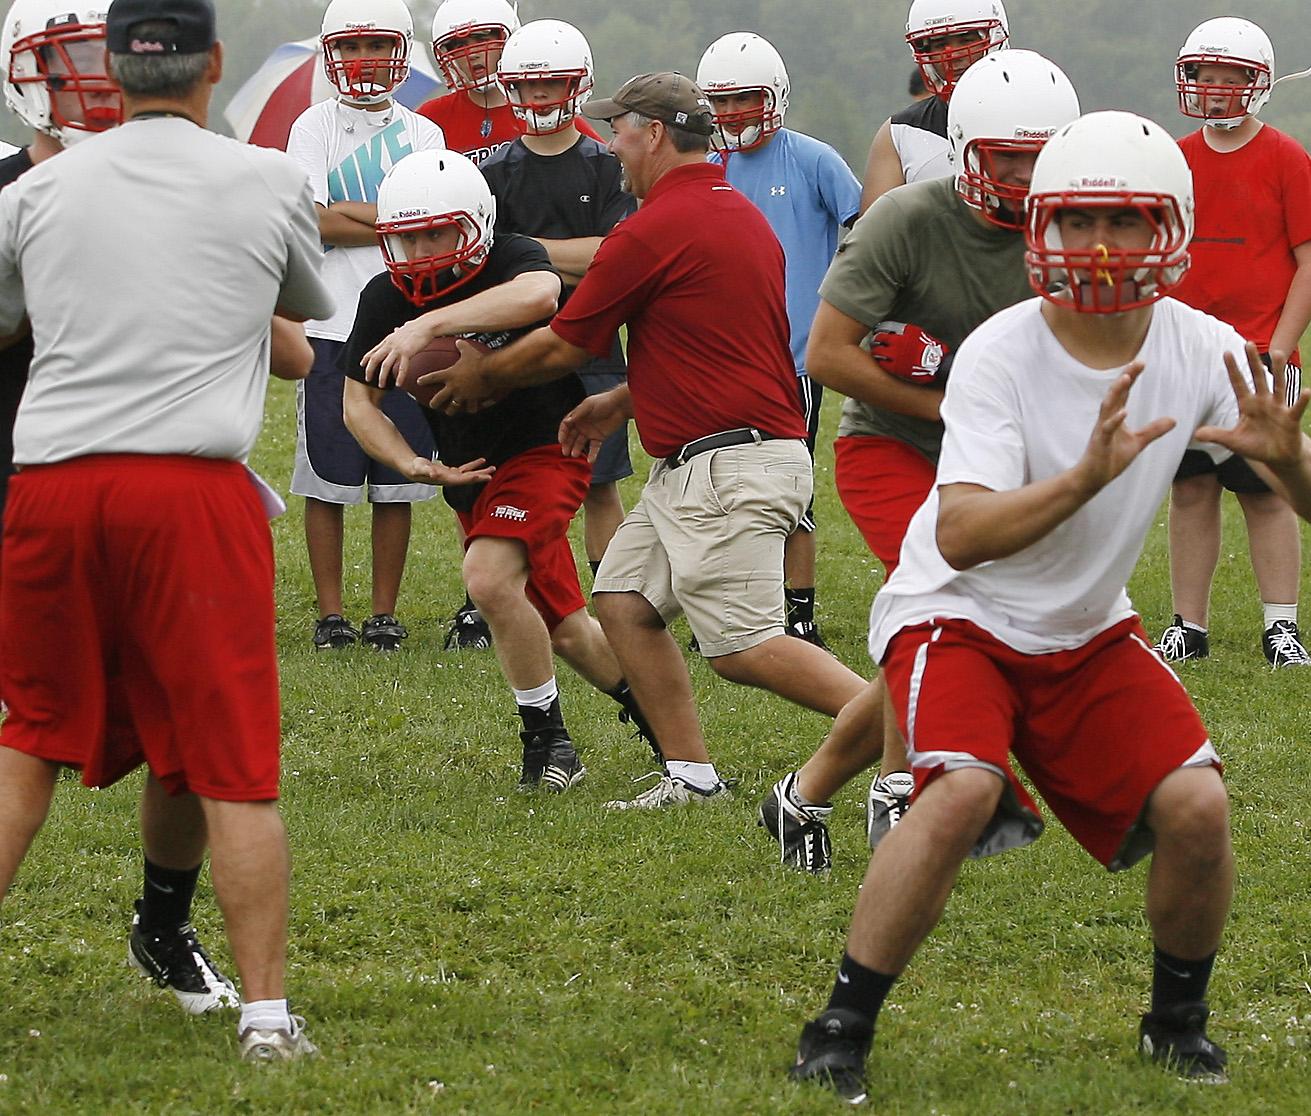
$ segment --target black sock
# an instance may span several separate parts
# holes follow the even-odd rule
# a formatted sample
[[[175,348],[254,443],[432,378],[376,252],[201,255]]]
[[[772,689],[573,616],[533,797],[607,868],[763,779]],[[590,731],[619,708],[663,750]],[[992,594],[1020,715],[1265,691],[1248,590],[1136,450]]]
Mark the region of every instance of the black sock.
[[[189,870],[173,870],[153,864],[148,858],[144,858],[144,880],[140,912],[142,928],[151,931],[171,930],[189,922],[192,901],[200,870],[199,866]]]
[[[1180,1004],[1201,1002],[1205,1000],[1208,985],[1216,956],[1215,952],[1200,960],[1182,960],[1167,953],[1158,947],[1154,947],[1154,965],[1151,1009],[1153,1013],[1165,1011]]]
[[[593,561],[589,559],[588,562],[593,578],[595,578],[599,568],[600,560]]]
[[[844,953],[827,1009],[840,1008],[856,1012],[867,1017],[872,1023],[876,1021],[884,1001],[898,976],[884,974],[865,967]]]
[[[787,623],[789,627],[799,623],[813,623],[814,619],[815,589],[811,587],[801,589],[785,588],[785,598],[787,613]]]
[[[546,711],[530,706],[518,705],[517,710],[527,732],[537,732],[553,728],[564,728],[564,722],[558,694]]]

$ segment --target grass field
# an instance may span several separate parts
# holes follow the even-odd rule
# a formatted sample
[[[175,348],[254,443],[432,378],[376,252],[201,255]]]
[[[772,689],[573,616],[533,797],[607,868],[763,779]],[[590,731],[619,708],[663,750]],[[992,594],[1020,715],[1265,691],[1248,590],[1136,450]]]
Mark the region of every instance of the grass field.
[[[193,1020],[125,966],[127,916],[140,884],[135,821],[138,777],[96,794],[66,781],[0,920],[0,1113],[822,1113],[838,1108],[829,1093],[794,1088],[783,1076],[802,1023],[824,1006],[865,862],[861,780],[844,790],[834,815],[835,869],[825,881],[783,871],[755,822],[755,805],[772,781],[808,755],[827,727],[823,718],[714,679],[699,661],[691,668],[719,769],[741,779],[734,802],[647,817],[601,811],[602,800],[633,794],[646,754],[614,720],[614,705],[562,670],[565,710],[589,768],[588,780],[564,798],[517,795],[518,726],[491,654],[440,654],[445,619],[462,597],[449,515],[433,503],[419,510],[401,614],[413,636],[400,656],[315,655],[308,645],[314,610],[297,503],[278,523],[280,640],[284,694],[284,805],[295,854],[289,984],[324,1056],[311,1063],[261,1069],[237,1063],[232,1018]],[[1270,673],[1259,653],[1260,613],[1237,509],[1231,503],[1212,611],[1212,659],[1183,673],[1228,764],[1239,872],[1235,910],[1212,987],[1213,1036],[1229,1048],[1233,1082],[1225,1089],[1189,1087],[1138,1061],[1133,1044],[1150,977],[1150,947],[1141,908],[1144,868],[1110,878],[1054,825],[1034,848],[966,866],[945,918],[892,995],[870,1064],[876,1112],[941,1116],[1156,1113],[1290,1115],[1311,1112],[1311,808],[1309,672]],[[820,612],[825,634],[840,657],[864,672],[867,606],[881,576],[835,499],[829,448],[817,468],[821,538]],[[285,491],[293,443],[291,389],[276,383],[255,465]],[[1131,588],[1153,634],[1169,619],[1163,529],[1157,528]],[[348,515],[348,602],[354,619],[368,614],[367,514]],[[228,958],[211,892],[203,881],[195,919],[216,958]]]

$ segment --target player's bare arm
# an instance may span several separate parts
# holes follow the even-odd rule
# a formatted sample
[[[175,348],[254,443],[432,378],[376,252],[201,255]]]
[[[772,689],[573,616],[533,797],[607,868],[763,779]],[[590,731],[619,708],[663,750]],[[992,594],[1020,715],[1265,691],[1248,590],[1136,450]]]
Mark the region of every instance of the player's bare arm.
[[[1298,343],[1311,321],[1311,242],[1305,242],[1292,249],[1297,267],[1291,283],[1276,327],[1271,336],[1269,350],[1287,354],[1296,350]]]
[[[1003,492],[971,484],[951,484],[940,487],[937,541],[941,554],[954,569],[963,570],[1017,553],[1038,541],[1073,514],[1125,470],[1149,444],[1175,427],[1174,419],[1160,418],[1133,432],[1126,425],[1128,394],[1145,366],[1135,361],[1117,378],[1105,396],[1085,452],[1073,467],[1049,478]]]
[[[943,392],[936,388],[914,384],[883,371],[861,344],[870,331],[869,326],[850,317],[822,299],[811,330],[806,352],[806,369],[814,380],[859,401],[887,410],[931,421],[938,421]]]
[[[602,241],[603,237],[583,237],[563,239],[551,239],[536,237],[535,239],[545,248],[552,264],[565,278],[570,285],[575,285],[585,273]]]
[[[453,413],[477,407],[482,400],[495,399],[508,391],[561,378],[578,368],[590,358],[590,353],[564,340],[548,327],[541,327],[503,349],[490,353],[484,353],[463,342],[456,342],[462,357],[447,369],[433,372],[419,378],[418,384],[440,383],[442,387],[429,403],[431,408]]]
[[[864,175],[860,211],[861,215],[883,194],[897,186],[905,184],[901,162],[892,139],[891,121],[889,117],[879,128],[872,142]]]
[[[435,337],[475,332],[491,332],[524,327],[550,317],[557,308],[563,283],[554,272],[535,271],[519,275],[506,282],[455,303],[426,312],[399,327],[366,354],[362,362],[368,379],[383,387],[408,368],[409,359],[426,348]]]
[[[1246,376],[1233,354],[1225,354],[1225,365],[1239,408],[1239,422],[1231,429],[1204,425],[1195,432],[1196,440],[1216,443],[1244,457],[1263,480],[1283,496],[1303,519],[1311,519],[1311,442],[1302,431],[1302,422],[1311,396],[1311,392],[1304,390],[1292,405],[1287,403],[1284,355],[1276,351],[1271,351],[1273,385],[1269,382],[1255,346],[1250,343],[1245,348]]]
[[[316,203],[316,209],[319,218],[320,238],[324,244],[341,247],[376,246],[377,236],[373,222],[363,222],[338,209],[338,205],[350,205],[356,203],[336,203],[332,206],[325,207]]]
[[[456,468],[416,455],[381,407],[385,391],[347,378],[343,395],[343,415],[346,426],[370,457],[390,467],[414,482],[447,486],[457,486],[486,482],[496,470],[480,458]]]
[[[270,374],[275,377],[287,380],[300,380],[308,377],[313,361],[313,350],[308,341],[303,326],[299,323],[276,316],[271,321]]]
[[[610,390],[587,398],[563,418],[559,430],[559,441],[566,456],[586,456],[589,461],[594,461],[605,439],[622,427],[623,423],[633,417],[633,406],[628,386],[625,382]]]

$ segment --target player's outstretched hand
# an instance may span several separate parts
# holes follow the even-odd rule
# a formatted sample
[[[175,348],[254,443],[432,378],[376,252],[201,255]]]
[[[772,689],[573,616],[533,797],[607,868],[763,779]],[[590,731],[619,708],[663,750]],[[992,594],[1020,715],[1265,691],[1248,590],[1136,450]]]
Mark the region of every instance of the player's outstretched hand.
[[[576,457],[585,456],[590,462],[594,462],[604,440],[621,427],[629,415],[615,391],[609,391],[588,397],[562,418],[558,438],[565,456]]]
[[[401,377],[408,368],[409,359],[425,349],[437,335],[417,318],[397,328],[365,354],[361,362],[367,381],[381,388]]]
[[[476,459],[458,467],[447,466],[438,461],[423,457],[415,456],[405,474],[408,479],[420,483],[455,487],[485,482],[491,479],[495,471],[495,466],[487,466],[483,458]]]
[[[1134,360],[1114,382],[1102,401],[1097,421],[1084,454],[1076,467],[1091,496],[1118,477],[1149,444],[1173,429],[1176,420],[1169,418],[1157,418],[1135,432],[1126,427],[1128,397],[1133,385],[1144,370],[1144,362]]]
[[[1270,352],[1273,387],[1267,380],[1267,375],[1255,344],[1247,343],[1244,353],[1249,375],[1245,377],[1233,353],[1226,353],[1224,359],[1230,382],[1238,404],[1239,419],[1233,428],[1203,426],[1194,433],[1197,440],[1216,443],[1248,459],[1264,463],[1277,472],[1294,467],[1300,462],[1303,452],[1302,420],[1311,397],[1311,392],[1301,390],[1291,405],[1288,401],[1286,357],[1281,353]]]
[[[429,402],[428,407],[450,414],[473,413],[483,406],[500,400],[507,392],[497,393],[489,386],[484,368],[487,357],[484,351],[464,340],[456,340],[456,347],[461,357],[445,369],[438,369],[417,378],[417,384],[423,386],[438,384],[440,388]]]

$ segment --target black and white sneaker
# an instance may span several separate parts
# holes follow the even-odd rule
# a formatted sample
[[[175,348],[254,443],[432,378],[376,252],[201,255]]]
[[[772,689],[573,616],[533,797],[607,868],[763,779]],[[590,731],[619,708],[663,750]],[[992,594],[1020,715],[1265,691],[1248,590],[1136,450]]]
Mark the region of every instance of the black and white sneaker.
[[[330,614],[317,621],[313,637],[313,644],[316,651],[341,650],[349,647],[356,643],[360,635],[359,631],[355,628],[340,614]]]
[[[579,758],[572,741],[566,733],[552,740],[548,746],[547,757],[541,780],[542,786],[549,792],[562,793],[578,783],[586,773],[586,769]]]
[[[1143,1015],[1140,1026],[1139,1050],[1145,1056],[1165,1066],[1187,1081],[1204,1084],[1225,1084],[1228,1080],[1226,1069],[1227,1057],[1225,1050],[1209,1040],[1204,1030],[1210,1013],[1206,1002],[1180,1004],[1160,1013],[1149,1012]]]
[[[1185,624],[1181,615],[1175,614],[1170,626],[1163,631],[1155,649],[1162,658],[1168,662],[1179,662],[1206,659],[1209,655],[1209,638],[1206,630]]]
[[[160,987],[169,989],[189,1014],[200,1015],[227,1008],[240,1008],[240,999],[232,982],[216,967],[200,944],[192,927],[186,924],[161,934],[144,932],[140,922],[141,900],[137,900],[130,933],[128,959],[130,965],[151,979]]]
[[[465,604],[454,616],[443,645],[444,650],[486,650],[492,647],[492,636],[488,625],[475,606]]]
[[[363,645],[378,653],[389,653],[399,651],[402,640],[408,638],[408,630],[392,614],[376,614],[363,623],[360,639]]]
[[[868,1089],[865,1079],[865,1064],[873,1039],[873,1025],[866,1017],[850,1010],[834,1008],[828,1010],[804,1026],[800,1039],[795,1062],[789,1070],[789,1076],[794,1082],[816,1081],[833,1089],[844,1101],[853,1106],[864,1104],[868,1096]]]
[[[867,836],[870,849],[874,849],[892,827],[899,823],[909,809],[914,788],[914,776],[908,772],[898,771],[875,777],[871,783],[867,801]]]
[[[1311,664],[1311,656],[1301,642],[1298,627],[1295,621],[1281,619],[1274,622],[1263,634],[1262,646],[1266,659],[1274,669]]]
[[[800,639],[826,651],[831,651],[821,636],[818,626],[814,621],[798,621],[785,626],[785,633],[792,637]]]
[[[799,805],[793,801],[792,794],[797,775],[794,771],[775,784],[760,803],[758,824],[766,829],[779,846],[781,864],[815,874],[827,873],[832,863],[830,837],[826,823],[834,808],[830,805]]]

